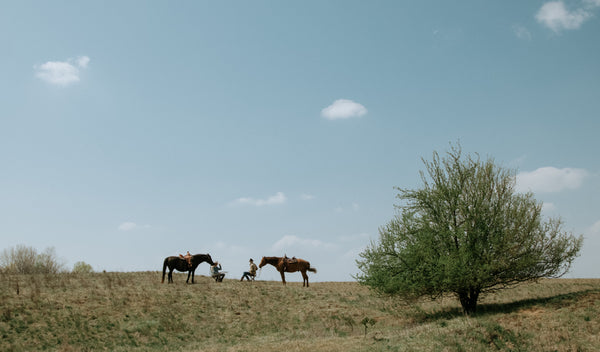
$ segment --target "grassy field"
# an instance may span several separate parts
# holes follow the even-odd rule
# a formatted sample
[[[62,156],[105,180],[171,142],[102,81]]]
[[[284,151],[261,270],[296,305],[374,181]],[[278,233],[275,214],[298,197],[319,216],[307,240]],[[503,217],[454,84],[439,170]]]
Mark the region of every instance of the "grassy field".
[[[300,283],[290,283],[284,288],[280,282],[265,281],[243,282],[227,280],[219,284],[206,277],[198,276],[195,285],[186,285],[183,274],[175,275],[175,284],[161,284],[159,272],[135,272],[131,273],[96,273],[89,275],[66,274],[50,275],[0,275],[0,351],[254,351],[258,350],[301,351],[592,351],[600,351],[600,280],[568,279],[544,280],[538,283],[524,285],[482,298],[477,316],[464,317],[455,299],[449,297],[442,300],[407,303],[396,298],[382,297],[355,283],[313,283],[310,288],[302,288]]]

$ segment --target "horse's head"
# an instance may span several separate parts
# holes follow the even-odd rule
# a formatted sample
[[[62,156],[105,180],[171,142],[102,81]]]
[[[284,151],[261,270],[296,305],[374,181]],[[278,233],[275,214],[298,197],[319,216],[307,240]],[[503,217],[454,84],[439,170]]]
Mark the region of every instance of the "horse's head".
[[[205,261],[211,265],[214,265],[214,263],[210,255],[211,254],[206,254],[206,258]]]
[[[259,269],[260,268],[264,267],[267,263],[267,261],[265,257],[262,257],[262,259],[259,265]]]
[[[214,264],[210,254],[196,254],[192,256],[192,261],[194,265],[198,265],[203,262],[207,262],[208,264],[213,265]]]

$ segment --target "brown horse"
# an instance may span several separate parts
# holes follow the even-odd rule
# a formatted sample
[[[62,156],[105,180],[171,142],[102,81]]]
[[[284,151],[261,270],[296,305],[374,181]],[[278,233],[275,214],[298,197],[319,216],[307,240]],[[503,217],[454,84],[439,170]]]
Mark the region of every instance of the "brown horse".
[[[293,272],[300,271],[302,275],[303,279],[303,286],[309,287],[307,271],[315,273],[317,272],[316,268],[311,268],[309,262],[302,259],[295,259],[291,260],[287,257],[288,263],[283,261],[287,258],[281,257],[263,257],[260,263],[259,268],[261,268],[267,264],[271,264],[280,272],[283,284],[286,285],[285,276],[284,272]]]
[[[193,285],[194,281],[194,274],[196,269],[200,263],[205,262],[211,265],[214,264],[210,255],[208,254],[194,254],[191,259],[191,267],[189,266],[187,261],[183,258],[178,256],[170,256],[165,259],[163,265],[162,283],[164,283],[166,268],[169,267],[168,279],[168,283],[173,283],[173,279],[172,275],[174,269],[182,272],[188,271],[188,276],[186,282],[187,284],[189,280],[191,275]]]

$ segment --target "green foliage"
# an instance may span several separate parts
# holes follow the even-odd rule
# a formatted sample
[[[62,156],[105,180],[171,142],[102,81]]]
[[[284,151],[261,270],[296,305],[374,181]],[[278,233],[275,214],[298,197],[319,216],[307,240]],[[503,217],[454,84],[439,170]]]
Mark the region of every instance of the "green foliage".
[[[94,271],[93,270],[92,266],[82,261],[80,261],[75,263],[72,272],[75,273],[80,273],[82,274],[91,273]]]
[[[560,219],[543,220],[541,212],[542,204],[537,202],[531,193],[523,194],[515,193],[515,173],[496,166],[492,160],[481,161],[478,157],[462,156],[460,147],[453,147],[444,159],[435,153],[431,162],[423,160],[427,172],[421,172],[423,188],[415,190],[397,188],[402,205],[396,206],[400,213],[380,229],[380,242],[374,242],[361,254],[362,260],[356,261],[362,273],[357,276],[358,281],[382,292],[412,298],[427,296],[435,298],[447,293],[454,293],[459,299],[466,314],[474,312],[480,294],[508,287],[518,283],[546,277],[558,277],[567,272],[581,248],[582,238],[563,231]]]
[[[4,273],[21,274],[55,274],[64,270],[64,263],[57,258],[54,248],[47,248],[43,253],[38,253],[35,248],[22,245],[21,245],[8,249],[4,249],[0,255],[0,267]]]

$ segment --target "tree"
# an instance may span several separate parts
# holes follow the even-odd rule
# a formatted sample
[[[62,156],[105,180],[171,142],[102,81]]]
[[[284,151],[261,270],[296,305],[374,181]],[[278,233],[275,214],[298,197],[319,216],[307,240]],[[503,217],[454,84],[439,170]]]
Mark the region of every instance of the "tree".
[[[559,277],[565,274],[580,251],[583,239],[564,231],[560,219],[543,219],[541,212],[542,204],[535,200],[532,193],[515,193],[515,172],[494,165],[492,158],[482,162],[477,155],[463,157],[460,145],[452,147],[444,159],[434,152],[432,161],[423,160],[427,172],[420,171],[423,187],[415,190],[396,188],[399,198],[404,203],[395,206],[399,212],[391,221],[381,228],[379,242],[372,242],[360,255],[362,259],[357,261],[360,272],[356,277],[359,282],[384,293],[395,294],[408,298],[428,296],[435,299],[446,293],[457,295],[465,314],[475,313],[480,295],[544,277]]]
[[[91,265],[86,263],[82,261],[79,261],[74,264],[74,266],[72,272],[75,273],[85,274],[94,272],[93,271],[93,269]]]

